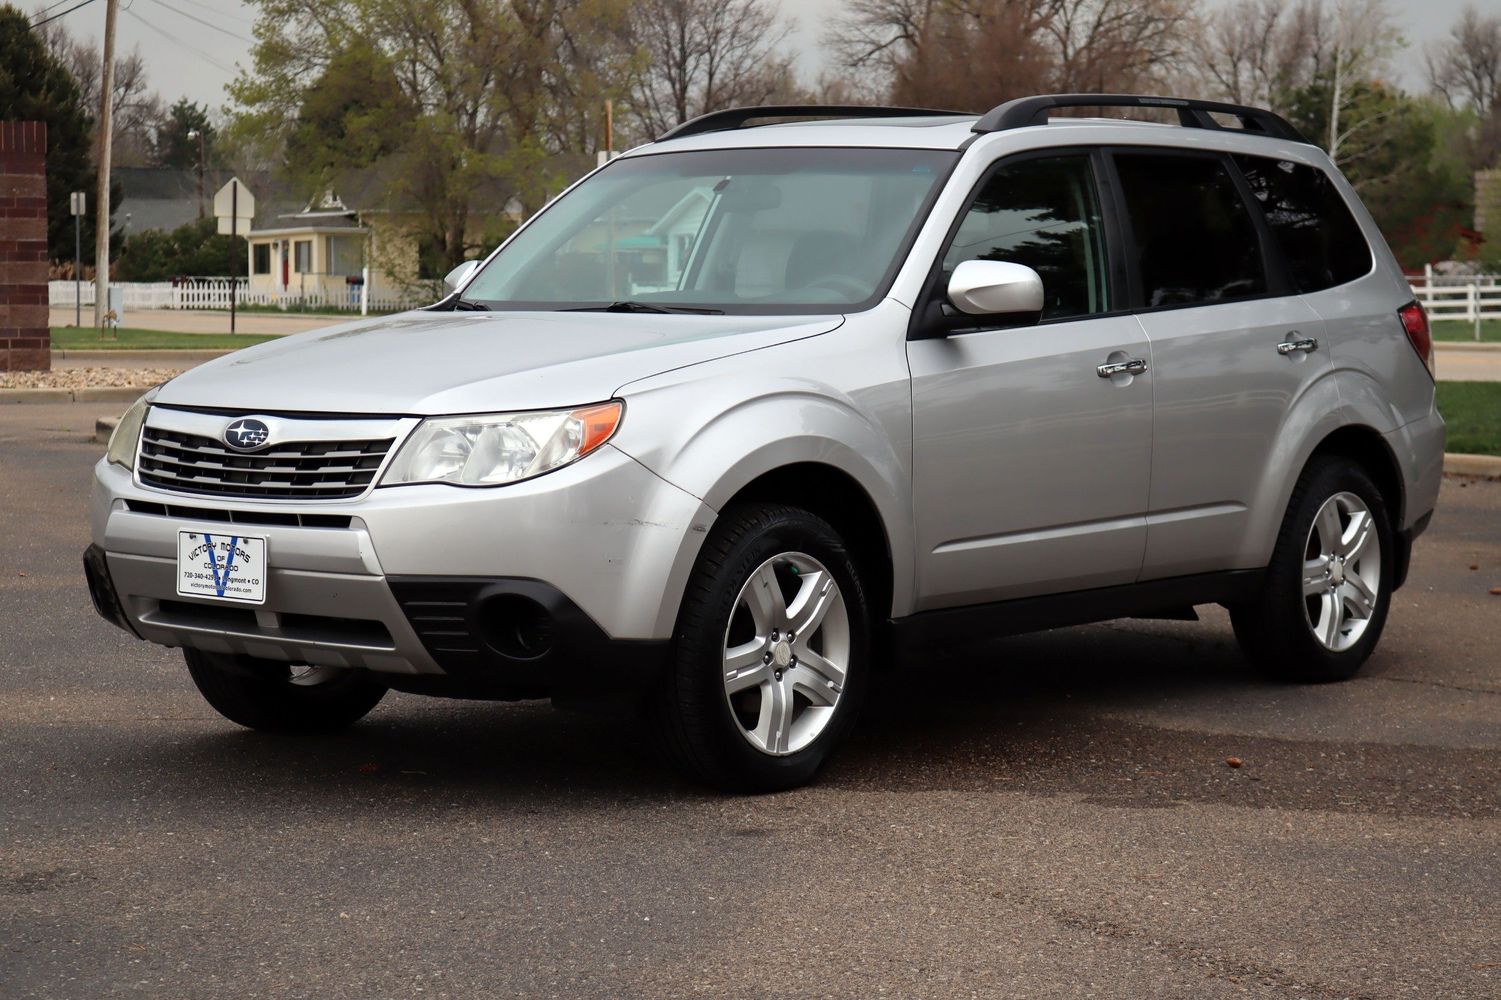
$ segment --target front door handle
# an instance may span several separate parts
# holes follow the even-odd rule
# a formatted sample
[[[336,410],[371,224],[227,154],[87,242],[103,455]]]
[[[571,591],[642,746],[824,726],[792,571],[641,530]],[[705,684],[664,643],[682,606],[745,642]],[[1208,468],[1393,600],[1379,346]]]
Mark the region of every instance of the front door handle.
[[[1318,340],[1311,338],[1284,341],[1277,345],[1277,351],[1280,355],[1287,356],[1297,352],[1310,353],[1318,349]]]
[[[1121,374],[1134,375],[1145,373],[1148,369],[1147,361],[1141,359],[1129,359],[1125,361],[1098,365],[1096,370],[1099,377],[1106,378]]]

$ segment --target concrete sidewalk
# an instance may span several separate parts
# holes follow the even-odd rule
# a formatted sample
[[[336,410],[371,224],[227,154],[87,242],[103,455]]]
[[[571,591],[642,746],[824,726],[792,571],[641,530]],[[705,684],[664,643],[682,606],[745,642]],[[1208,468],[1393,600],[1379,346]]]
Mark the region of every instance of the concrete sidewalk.
[[[227,311],[187,310],[134,310],[127,312],[122,325],[128,328],[182,333],[229,334],[230,315]],[[293,334],[360,319],[358,315],[329,315],[266,313],[238,313],[236,320],[236,332],[251,334]],[[48,321],[53,328],[74,326],[75,310],[69,307],[51,307]],[[84,327],[92,327],[92,308],[85,307],[82,318]]]

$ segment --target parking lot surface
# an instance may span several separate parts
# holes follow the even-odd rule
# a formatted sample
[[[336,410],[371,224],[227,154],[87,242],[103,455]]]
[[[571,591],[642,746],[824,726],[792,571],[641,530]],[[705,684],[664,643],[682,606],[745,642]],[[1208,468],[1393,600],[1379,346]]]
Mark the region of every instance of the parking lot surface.
[[[1501,484],[1449,480],[1378,652],[1357,681],[1307,689],[1263,682],[1246,667],[1218,608],[1196,623],[1128,621],[1008,639],[960,656],[937,654],[883,679],[854,739],[813,788],[745,799],[706,794],[667,773],[639,724],[557,713],[544,704],[461,703],[392,695],[364,722],[339,737],[300,739],[250,734],[215,716],[192,689],[178,653],[137,642],[94,616],[81,577],[88,471],[102,447],[88,443],[98,404],[10,407],[0,424],[0,997],[876,997],[1498,997],[1501,981],[1501,595]]]

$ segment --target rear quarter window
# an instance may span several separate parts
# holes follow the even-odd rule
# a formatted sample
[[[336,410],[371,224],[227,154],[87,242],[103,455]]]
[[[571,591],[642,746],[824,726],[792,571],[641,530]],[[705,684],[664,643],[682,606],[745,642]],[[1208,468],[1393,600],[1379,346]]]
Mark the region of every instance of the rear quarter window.
[[[1321,169],[1301,164],[1257,156],[1235,155],[1235,159],[1262,210],[1299,292],[1313,292],[1343,284],[1370,272],[1373,257],[1364,236],[1331,179]]]

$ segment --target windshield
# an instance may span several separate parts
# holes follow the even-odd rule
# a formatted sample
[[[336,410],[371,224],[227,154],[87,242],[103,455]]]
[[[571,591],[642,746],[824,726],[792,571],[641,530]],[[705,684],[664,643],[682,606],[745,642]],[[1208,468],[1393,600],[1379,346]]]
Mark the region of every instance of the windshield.
[[[547,208],[491,261],[464,291],[463,299],[496,309],[601,309],[765,313],[836,312],[872,306],[892,280],[901,257],[958,154],[950,151],[878,148],[742,148],[636,156],[619,159]]]

